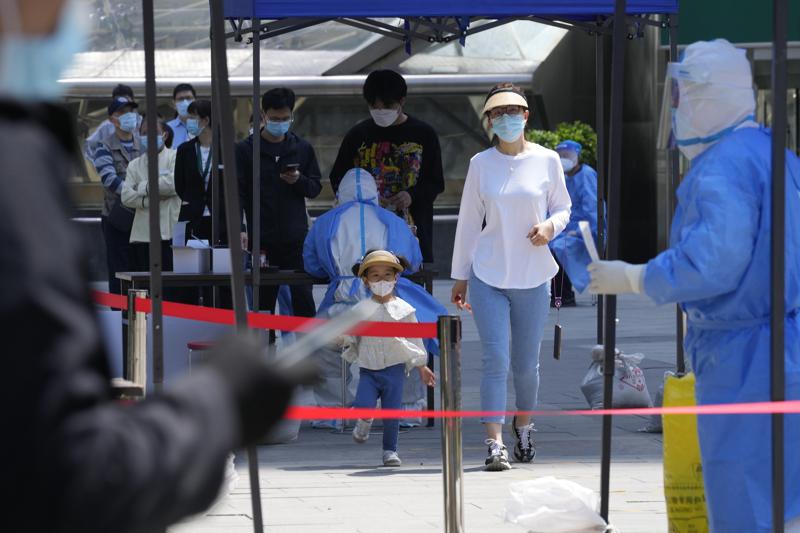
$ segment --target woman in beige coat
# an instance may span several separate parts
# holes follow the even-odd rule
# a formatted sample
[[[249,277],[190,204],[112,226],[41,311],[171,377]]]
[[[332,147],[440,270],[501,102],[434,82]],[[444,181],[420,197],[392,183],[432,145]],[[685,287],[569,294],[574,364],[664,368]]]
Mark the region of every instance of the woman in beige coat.
[[[135,271],[149,271],[149,199],[147,151],[147,131],[146,120],[142,120],[140,128],[140,138],[144,154],[130,162],[121,193],[122,202],[125,206],[136,209],[130,238],[131,246],[131,268]],[[164,142],[169,128],[159,115],[158,126],[158,164],[159,168],[160,220],[162,259],[163,271],[171,271],[173,267],[171,244],[173,229],[178,220],[181,205],[181,201],[175,190],[174,174],[176,151],[166,147]]]

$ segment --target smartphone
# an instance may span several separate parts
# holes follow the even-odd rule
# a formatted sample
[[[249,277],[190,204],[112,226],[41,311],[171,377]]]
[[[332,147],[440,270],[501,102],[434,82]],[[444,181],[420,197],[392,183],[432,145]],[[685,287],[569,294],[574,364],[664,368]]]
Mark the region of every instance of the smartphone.
[[[288,163],[284,165],[283,164],[282,171],[280,172],[284,173],[293,172],[299,170],[300,163]]]
[[[560,324],[556,324],[555,327],[554,336],[553,355],[554,359],[559,360],[561,353],[561,347],[562,329]]]

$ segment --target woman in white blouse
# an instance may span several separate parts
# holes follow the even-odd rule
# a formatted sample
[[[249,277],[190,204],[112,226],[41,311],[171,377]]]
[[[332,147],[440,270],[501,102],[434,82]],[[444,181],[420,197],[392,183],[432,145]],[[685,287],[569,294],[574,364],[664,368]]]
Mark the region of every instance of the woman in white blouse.
[[[483,372],[481,384],[481,406],[483,411],[505,411],[509,368],[513,375],[517,411],[531,411],[536,407],[539,383],[539,351],[549,307],[549,283],[558,270],[547,244],[564,229],[569,219],[571,203],[558,153],[524,140],[524,129],[529,115],[527,102],[521,90],[510,84],[501,84],[492,89],[486,99],[484,112],[498,141],[496,146],[477,154],[471,159],[462,197],[454,245],[451,277],[456,280],[452,290],[452,301],[461,309],[471,307],[483,348]],[[502,435],[503,415],[482,418],[487,434],[488,456],[485,462],[487,470],[508,470],[510,466]],[[531,462],[536,452],[532,436],[533,424],[529,416],[514,416],[511,433],[515,441],[514,456],[519,462]],[[468,286],[470,291],[470,304],[466,303]]]

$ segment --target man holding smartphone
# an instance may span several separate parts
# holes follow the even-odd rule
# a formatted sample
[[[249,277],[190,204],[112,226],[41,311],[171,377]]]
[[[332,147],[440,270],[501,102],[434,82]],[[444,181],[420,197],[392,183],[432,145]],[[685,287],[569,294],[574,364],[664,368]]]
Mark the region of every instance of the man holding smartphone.
[[[252,250],[254,264],[258,265],[262,250],[269,265],[284,270],[303,270],[302,252],[304,240],[309,228],[305,199],[317,197],[321,190],[321,174],[313,147],[306,141],[291,131],[295,98],[293,91],[287,88],[274,88],[263,94],[261,104],[264,127],[237,144],[236,153],[240,200],[246,216],[248,233],[242,233],[242,248]],[[254,137],[260,133],[260,221],[260,243],[252,243],[253,213],[253,163]],[[311,285],[290,286],[294,316],[314,316],[316,311]],[[278,287],[261,287],[260,292],[260,307],[274,312]]]

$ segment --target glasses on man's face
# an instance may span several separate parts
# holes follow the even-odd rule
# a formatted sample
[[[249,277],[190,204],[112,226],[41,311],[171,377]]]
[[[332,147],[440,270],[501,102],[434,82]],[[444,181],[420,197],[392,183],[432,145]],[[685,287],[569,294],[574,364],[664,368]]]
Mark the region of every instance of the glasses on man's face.
[[[495,119],[500,117],[503,115],[515,116],[524,113],[525,108],[518,106],[506,106],[502,107],[497,107],[490,110],[489,114],[490,118]]]

